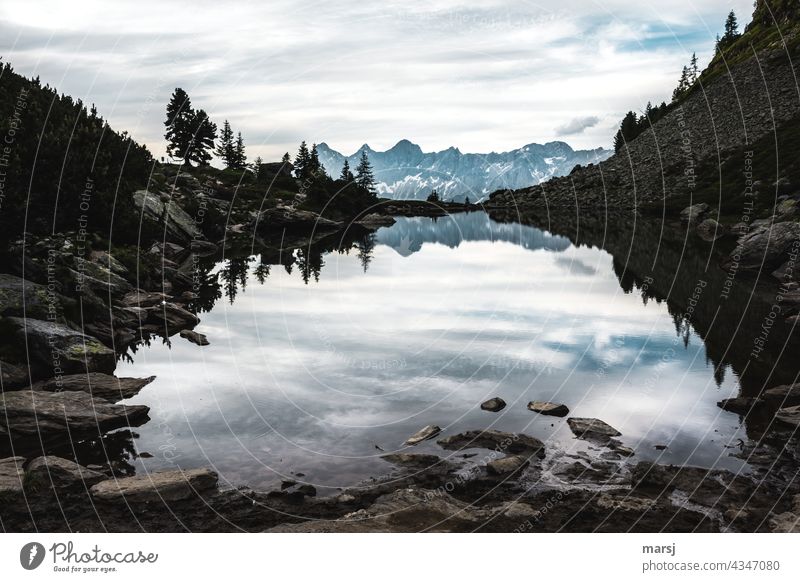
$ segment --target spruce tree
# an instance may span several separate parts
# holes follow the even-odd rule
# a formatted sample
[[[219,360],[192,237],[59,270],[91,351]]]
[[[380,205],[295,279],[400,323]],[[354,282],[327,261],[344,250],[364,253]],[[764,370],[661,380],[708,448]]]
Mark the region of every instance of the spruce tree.
[[[342,170],[340,175],[339,180],[344,182],[348,184],[353,182],[355,178],[350,168],[349,163],[345,158]]]
[[[305,141],[302,141],[294,164],[295,173],[295,177],[301,180],[305,179],[307,174],[307,170],[310,158],[308,149]]]
[[[252,168],[255,178],[258,179],[261,171],[261,168],[263,164],[263,160],[261,156],[257,156],[252,164]]]
[[[693,85],[696,82],[699,76],[699,72],[698,59],[696,53],[693,53],[690,63],[690,80]]]
[[[733,10],[731,10],[726,19],[725,26],[725,32],[722,39],[722,43],[726,46],[730,44],[740,36],[738,28],[738,20]]]
[[[236,169],[241,170],[245,168],[247,159],[245,152],[245,148],[241,132],[238,131],[236,141],[234,147],[234,163],[232,167]]]
[[[224,163],[226,168],[230,169],[232,167],[235,160],[234,140],[233,133],[228,120],[225,120],[223,126],[220,137],[220,141],[215,153]]]
[[[689,71],[688,67],[684,66],[682,72],[681,79],[680,77],[679,83],[673,93],[673,102],[679,100],[686,92],[690,88],[689,77]]]
[[[375,194],[375,181],[371,165],[368,158],[366,150],[362,150],[360,161],[356,171],[355,182],[361,189],[373,195]]]
[[[193,161],[202,166],[208,165],[212,157],[211,153],[214,149],[214,144],[216,137],[217,127],[209,118],[205,111],[201,109],[194,114],[193,122],[195,126],[193,142],[187,154],[187,161]]]
[[[188,94],[182,88],[176,88],[173,93],[167,106],[167,116],[165,122],[166,129],[165,136],[168,143],[167,148],[167,154],[172,157],[180,158],[189,163],[186,155],[190,153],[194,136],[193,120],[194,114]]]

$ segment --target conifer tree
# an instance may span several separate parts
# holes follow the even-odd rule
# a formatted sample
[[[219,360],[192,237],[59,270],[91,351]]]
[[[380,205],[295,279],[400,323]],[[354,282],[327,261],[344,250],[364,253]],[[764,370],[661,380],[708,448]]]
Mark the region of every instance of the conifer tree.
[[[726,19],[725,26],[725,31],[722,40],[723,45],[727,46],[737,39],[740,36],[738,28],[738,20],[733,10],[731,10]]]
[[[689,77],[689,68],[684,65],[679,83],[673,93],[673,102],[679,100],[686,92],[690,88]]]
[[[353,182],[355,178],[350,168],[349,163],[345,158],[342,170],[340,175],[339,180],[349,184]]]
[[[259,176],[263,162],[262,156],[257,156],[254,161],[251,168],[253,170],[254,176],[258,180]]]
[[[696,53],[693,53],[690,63],[690,81],[693,85],[696,82],[699,76],[699,72],[698,59]]]
[[[176,88],[173,93],[167,106],[167,117],[165,121],[166,130],[165,137],[168,143],[167,148],[168,155],[172,157],[181,158],[185,160],[192,147],[193,135],[192,123],[194,116],[189,96],[182,88]]]
[[[371,165],[368,158],[366,150],[362,150],[360,161],[356,171],[355,183],[366,192],[375,195],[375,181]]]
[[[305,141],[302,141],[294,163],[295,177],[301,180],[305,179],[307,174],[307,170],[309,163],[310,155]]]
[[[315,179],[324,173],[319,157],[316,142],[312,146],[309,156],[308,175]]]
[[[241,132],[238,132],[236,140],[234,147],[234,163],[233,168],[241,170],[245,168],[247,159],[245,152],[245,148]]]
[[[226,168],[230,169],[233,165],[235,156],[233,133],[228,120],[225,120],[223,126],[220,137],[220,141],[215,153],[224,163]]]
[[[291,158],[289,153],[287,152],[283,155],[282,159],[282,163],[284,164],[291,163]]]
[[[209,118],[205,111],[201,109],[194,114],[193,120],[195,125],[194,136],[191,147],[187,155],[187,161],[193,161],[202,166],[208,165],[212,157],[211,153],[214,149],[214,144],[216,137],[217,127]]]

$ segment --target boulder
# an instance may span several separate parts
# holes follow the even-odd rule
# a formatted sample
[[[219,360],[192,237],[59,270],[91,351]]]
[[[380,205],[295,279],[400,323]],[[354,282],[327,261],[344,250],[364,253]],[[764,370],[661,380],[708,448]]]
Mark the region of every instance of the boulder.
[[[792,406],[779,409],[774,417],[781,422],[797,427],[800,426],[800,405]]]
[[[726,233],[726,228],[712,218],[708,218],[699,223],[696,229],[696,231],[699,237],[704,240],[710,242],[718,239],[724,236]]]
[[[782,385],[771,388],[767,390],[763,393],[763,397],[768,403],[776,405],[778,407],[793,406],[800,405],[800,383],[794,384]]]
[[[25,460],[23,457],[10,457],[0,459],[0,504],[4,503],[11,497],[21,496],[23,492],[24,480],[24,475],[23,464]]]
[[[32,364],[38,364],[36,376],[54,376],[59,373],[102,372],[112,372],[117,364],[114,351],[103,345],[98,339],[53,322],[27,318],[6,318],[16,329],[16,334],[20,341],[27,342]]]
[[[74,260],[76,278],[76,282],[80,283],[82,287],[87,287],[96,293],[103,295],[111,294],[118,295],[128,292],[133,286],[124,278],[110,269],[100,264],[76,257]]]
[[[24,367],[17,366],[0,360],[0,391],[10,389],[21,387],[27,385],[29,381],[27,371]]]
[[[257,222],[257,227],[259,231],[267,229],[279,234],[280,230],[305,229],[315,229],[328,230],[340,228],[341,223],[324,218],[313,212],[305,210],[301,210],[291,207],[280,206],[275,208],[264,210],[258,215]]]
[[[428,454],[393,453],[381,456],[380,458],[394,465],[415,470],[421,470],[430,469],[436,467],[442,467],[449,466],[449,462],[436,455]]]
[[[487,465],[487,470],[490,474],[499,475],[509,475],[517,472],[523,469],[529,465],[529,459],[522,455],[513,455],[490,461]]]
[[[28,476],[34,482],[51,485],[56,488],[66,488],[81,485],[91,486],[108,478],[105,474],[89,469],[69,460],[54,456],[43,456],[36,458],[29,463],[26,470]]]
[[[56,318],[62,318],[65,306],[68,310],[74,309],[76,302],[48,289],[46,286],[31,282],[14,275],[6,274],[0,274],[0,316],[11,316],[28,317],[41,319]]]
[[[214,255],[218,250],[217,245],[213,243],[208,241],[198,240],[192,240],[189,247],[191,252],[196,255],[200,257],[204,257]]]
[[[482,448],[517,454],[534,454],[541,458],[545,457],[545,446],[539,439],[520,433],[511,433],[494,430],[476,430],[457,434],[437,441],[439,445],[448,450],[459,450],[471,448]]]
[[[50,392],[73,392],[78,391],[85,392],[96,398],[100,398],[111,402],[115,402],[132,397],[138,394],[142,388],[154,380],[155,376],[144,378],[132,378],[128,377],[120,378],[107,374],[94,372],[96,373],[67,375],[38,382],[32,386],[33,390],[38,390]]]
[[[736,248],[722,263],[723,269],[729,269],[736,265],[743,271],[759,271],[762,267],[762,263],[767,272],[771,272],[784,263],[792,247],[800,238],[800,223],[792,222],[782,222],[767,226],[756,227],[748,234],[740,238]]]
[[[151,221],[166,229],[167,238],[182,241],[189,241],[196,238],[202,238],[202,234],[194,220],[173,200],[162,201],[160,195],[144,190],[134,191],[133,198],[134,204],[142,214],[143,218]]]
[[[535,401],[531,401],[527,406],[529,410],[536,412],[543,415],[548,415],[552,416],[563,417],[570,413],[567,406],[563,404],[558,404],[550,402]]]
[[[745,397],[733,397],[735,398],[724,399],[716,404],[716,405],[724,410],[746,416],[752,411],[764,406],[764,401],[757,398]]]
[[[386,226],[386,227],[394,225],[396,221],[393,217],[385,214],[371,213],[359,219],[356,223],[369,228],[377,228]]]
[[[204,468],[184,471],[178,470],[152,473],[143,475],[103,481],[93,486],[90,491],[93,497],[98,500],[108,502],[134,503],[173,502],[192,498],[216,489],[218,481],[217,472]]]
[[[605,440],[621,435],[621,432],[601,420],[592,418],[586,418],[572,417],[567,420],[568,425],[574,434],[579,438]]]
[[[680,216],[682,222],[685,222],[692,226],[701,222],[710,211],[709,205],[705,203],[700,203],[688,207],[681,211]]]
[[[206,346],[210,344],[210,343],[205,335],[192,330],[182,330],[179,336],[199,346]]]
[[[494,397],[486,401],[481,404],[481,409],[486,411],[497,412],[503,410],[506,406],[506,402],[502,399],[498,397]]]
[[[106,251],[92,251],[90,255],[90,260],[110,271],[123,277],[127,275],[129,271],[126,267]]]
[[[138,307],[143,308],[155,306],[162,304],[168,300],[168,296],[161,292],[149,292],[136,289],[127,293],[120,299],[120,303],[127,307]]]
[[[136,426],[148,420],[149,407],[140,405],[128,406],[113,404],[105,400],[94,398],[86,392],[40,392],[27,390],[0,393],[0,404],[6,413],[0,416],[0,436],[9,435],[14,438],[38,437],[44,439],[57,435],[73,437],[78,434],[104,432],[125,426]]]
[[[424,427],[409,437],[403,444],[407,446],[414,446],[426,440],[436,437],[441,431],[440,427],[433,425],[429,425]]]

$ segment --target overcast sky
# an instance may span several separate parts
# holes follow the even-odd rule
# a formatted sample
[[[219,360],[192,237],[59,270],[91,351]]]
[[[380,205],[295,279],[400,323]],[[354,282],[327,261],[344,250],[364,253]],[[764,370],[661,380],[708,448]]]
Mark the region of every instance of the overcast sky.
[[[164,154],[163,129],[164,108],[172,90],[179,85],[189,92],[194,106],[204,108],[220,126],[225,117],[244,135],[250,157],[276,159],[286,150],[294,153],[300,140],[326,143],[348,155],[365,142],[379,151],[406,137],[431,152],[455,146],[466,152],[504,151],[530,143],[563,140],[578,148],[607,146],[624,111],[643,107],[648,100],[668,100],[682,67],[696,50],[705,66],[728,11],[735,8],[743,26],[750,18],[753,0],[567,0],[530,2],[523,0],[484,0],[479,4],[459,0],[345,1],[307,2],[272,0],[230,2],[139,0],[135,2],[3,0],[0,6],[0,53],[21,75],[36,75],[61,91],[95,104],[116,130],[126,129],[159,156]]]

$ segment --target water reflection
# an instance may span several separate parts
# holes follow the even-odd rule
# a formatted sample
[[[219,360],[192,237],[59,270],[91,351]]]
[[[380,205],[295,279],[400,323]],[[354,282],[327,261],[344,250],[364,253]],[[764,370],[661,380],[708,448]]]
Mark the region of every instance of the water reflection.
[[[686,303],[698,278],[695,264],[670,265],[670,253],[660,248],[664,273],[654,273],[648,246],[607,240],[573,236],[567,223],[560,236],[535,227],[492,220],[484,212],[438,219],[402,218],[392,227],[333,235],[297,249],[265,249],[257,255],[227,249],[224,261],[203,263],[203,288],[194,308],[205,313],[197,330],[207,335],[213,345],[202,348],[181,340],[143,347],[117,369],[117,375],[158,376],[133,402],[150,405],[152,421],[138,430],[135,446],[154,457],[130,460],[141,469],[213,465],[228,483],[267,486],[298,476],[320,487],[346,487],[389,468],[378,456],[398,450],[406,437],[426,424],[438,424],[448,434],[481,427],[525,432],[544,439],[553,453],[581,450],[587,445],[574,439],[563,421],[539,416],[525,409],[530,399],[565,402],[575,416],[599,417],[622,431],[624,443],[636,449],[638,458],[747,470],[732,454],[746,432],[736,416],[716,408],[716,401],[738,394],[744,363],[736,359],[742,350],[719,349],[706,302],[696,302],[690,314]],[[498,415],[479,410],[479,403],[498,395],[509,405]],[[444,454],[432,441],[415,450]],[[705,271],[706,292],[714,289],[713,273]],[[652,266],[649,271],[635,269],[637,259]],[[630,248],[642,256],[633,260]]]

